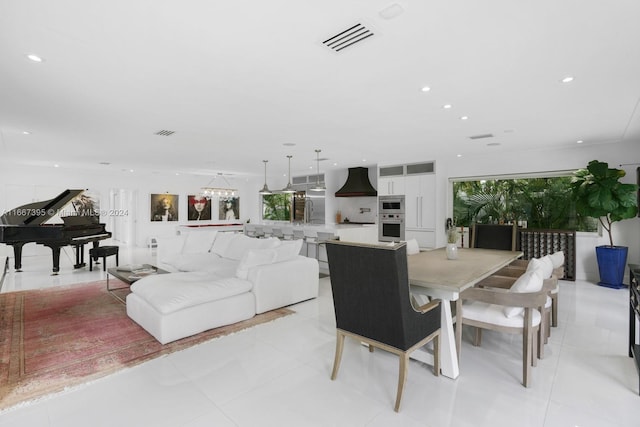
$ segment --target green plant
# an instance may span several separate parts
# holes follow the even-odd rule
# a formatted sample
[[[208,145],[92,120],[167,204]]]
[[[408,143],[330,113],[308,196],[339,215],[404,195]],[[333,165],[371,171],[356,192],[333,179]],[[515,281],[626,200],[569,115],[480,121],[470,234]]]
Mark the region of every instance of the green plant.
[[[638,213],[636,193],[638,185],[622,183],[618,181],[627,174],[622,169],[609,168],[607,163],[595,160],[591,160],[586,169],[580,169],[574,172],[571,182],[572,197],[575,202],[576,212],[580,215],[598,218],[603,227],[608,233],[610,245],[614,247],[611,230],[613,223],[624,219],[632,218]]]

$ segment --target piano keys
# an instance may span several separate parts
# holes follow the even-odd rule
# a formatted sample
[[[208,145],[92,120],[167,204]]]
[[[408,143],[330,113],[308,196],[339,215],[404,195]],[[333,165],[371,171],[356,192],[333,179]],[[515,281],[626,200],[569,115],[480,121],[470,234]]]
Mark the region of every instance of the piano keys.
[[[0,217],[0,242],[12,246],[14,250],[14,266],[16,271],[22,271],[22,247],[26,244],[32,242],[49,247],[52,251],[54,275],[59,271],[60,248],[69,245],[74,246],[76,255],[76,263],[73,268],[80,268],[86,265],[84,261],[84,245],[91,242],[94,246],[98,246],[100,240],[111,238],[111,233],[106,231],[105,224],[99,223],[99,216],[95,213],[82,212],[84,215],[77,215],[61,216],[64,224],[44,224],[57,214],[70,202],[82,194],[84,190],[68,190],[63,192],[53,199],[28,204],[12,209]]]

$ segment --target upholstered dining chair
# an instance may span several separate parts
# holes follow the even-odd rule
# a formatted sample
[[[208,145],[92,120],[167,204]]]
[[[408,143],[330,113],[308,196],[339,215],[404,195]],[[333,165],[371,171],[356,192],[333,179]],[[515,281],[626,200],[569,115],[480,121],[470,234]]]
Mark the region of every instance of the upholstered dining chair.
[[[473,224],[471,232],[471,248],[477,248],[494,249],[515,251],[517,247],[517,225],[489,224]]]
[[[462,325],[474,326],[476,330],[474,345],[479,346],[481,342],[481,330],[485,329],[522,335],[523,347],[522,351],[523,355],[522,367],[523,385],[529,388],[531,381],[531,366],[537,366],[537,349],[542,316],[538,308],[544,306],[548,291],[544,289],[542,276],[537,270],[524,273],[509,289],[502,289],[487,282],[485,287],[474,287],[464,290],[459,296],[463,300]]]
[[[433,340],[434,358],[434,375],[439,375],[440,304],[440,300],[433,300],[423,306],[414,308],[409,289],[406,243],[400,243],[393,246],[381,246],[331,240],[326,242],[337,329],[335,356],[331,380],[336,379],[340,365],[345,337],[350,337],[368,345],[371,352],[376,347],[398,355],[400,359],[398,383],[394,410],[399,411],[408,369],[409,354]]]

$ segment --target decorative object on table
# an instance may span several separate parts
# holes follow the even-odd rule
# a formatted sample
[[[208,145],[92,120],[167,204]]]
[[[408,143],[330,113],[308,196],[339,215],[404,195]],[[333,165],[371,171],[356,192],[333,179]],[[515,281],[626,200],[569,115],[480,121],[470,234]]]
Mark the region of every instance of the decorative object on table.
[[[179,218],[178,213],[178,206],[179,196],[174,194],[150,194],[150,215],[151,221],[178,221]]]
[[[591,160],[586,169],[580,169],[574,172],[571,183],[572,197],[575,204],[576,213],[582,216],[597,218],[609,237],[609,245],[596,246],[596,253],[600,277],[599,285],[614,288],[624,288],[623,279],[628,250],[627,246],[615,246],[612,237],[612,226],[614,222],[635,217],[637,213],[637,185],[619,182],[627,173],[621,169],[609,168],[606,162]]]
[[[336,214],[336,223],[338,223],[338,224],[342,222],[342,215],[340,210],[338,210]]]
[[[457,243],[459,236],[459,231],[454,224],[448,222],[447,231],[447,236],[446,255],[449,260],[454,260],[458,258],[458,252]]]

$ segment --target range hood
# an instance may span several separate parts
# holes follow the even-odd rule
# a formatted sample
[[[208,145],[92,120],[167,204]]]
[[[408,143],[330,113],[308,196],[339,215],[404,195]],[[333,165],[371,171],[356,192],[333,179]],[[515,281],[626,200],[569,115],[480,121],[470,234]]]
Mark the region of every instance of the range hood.
[[[377,191],[371,184],[369,179],[368,168],[362,167],[348,168],[348,175],[347,180],[343,186],[335,193],[335,197],[352,197],[377,196]]]

